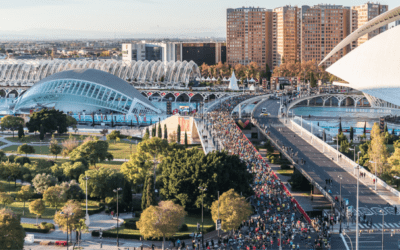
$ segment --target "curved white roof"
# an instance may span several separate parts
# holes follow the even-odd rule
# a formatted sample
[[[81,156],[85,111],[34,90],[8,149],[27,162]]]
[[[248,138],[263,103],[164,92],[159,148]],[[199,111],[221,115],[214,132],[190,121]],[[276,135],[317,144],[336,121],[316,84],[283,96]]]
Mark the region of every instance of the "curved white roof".
[[[400,73],[399,69],[400,65],[400,48],[399,44],[400,36],[400,26],[396,26],[364,43],[343,57],[327,69],[328,72],[348,82],[348,87],[360,90],[370,95],[391,103],[400,106]]]
[[[376,17],[370,21],[366,23],[356,30],[351,34],[341,41],[319,64],[320,65],[322,64],[336,53],[354,41],[355,41],[362,36],[375,30],[390,23],[400,19],[400,6],[399,6]]]

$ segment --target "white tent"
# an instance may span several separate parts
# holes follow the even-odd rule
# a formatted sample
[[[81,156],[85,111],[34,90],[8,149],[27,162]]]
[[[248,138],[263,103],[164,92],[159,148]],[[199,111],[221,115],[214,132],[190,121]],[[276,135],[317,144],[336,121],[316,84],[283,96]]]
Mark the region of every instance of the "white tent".
[[[224,83],[225,81],[229,81],[228,78],[227,80],[225,76],[223,79]]]
[[[254,84],[252,84],[249,89],[251,91],[255,91],[255,89]]]
[[[237,84],[237,80],[234,72],[234,70],[230,79],[230,82],[228,88],[232,90],[239,90],[239,88]]]
[[[206,80],[203,76],[201,79],[201,81],[205,81]]]
[[[211,80],[208,76],[206,80],[207,81],[211,81]]]
[[[255,81],[252,77],[250,81],[249,79],[249,82],[255,82]]]
[[[218,80],[214,77],[210,80],[215,81],[216,81]]]

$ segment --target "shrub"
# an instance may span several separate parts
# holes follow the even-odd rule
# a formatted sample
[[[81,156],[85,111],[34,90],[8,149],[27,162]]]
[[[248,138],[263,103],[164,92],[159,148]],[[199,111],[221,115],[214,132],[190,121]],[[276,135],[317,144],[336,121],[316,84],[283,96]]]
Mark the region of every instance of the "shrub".
[[[119,138],[121,138],[121,134],[120,131],[116,130],[113,131],[109,134],[106,136],[107,140],[114,140],[118,137]]]
[[[20,164],[22,166],[26,163],[31,164],[31,162],[29,158],[24,156],[18,156],[20,157],[16,157],[14,160],[14,162]]]
[[[188,227],[187,224],[182,224],[180,228],[179,227],[179,232],[187,232],[188,231]]]
[[[55,228],[54,224],[45,222],[41,222],[39,225],[39,228],[43,230],[48,230],[55,229]]]
[[[14,163],[14,161],[17,156],[15,155],[9,155],[8,158],[9,162]]]
[[[283,164],[282,166],[281,164],[281,169],[284,170],[290,169],[290,166],[285,164]]]
[[[72,137],[67,140],[65,140],[61,143],[63,148],[62,155],[65,156],[66,156],[71,152],[77,147],[79,146],[79,141],[73,137]]]

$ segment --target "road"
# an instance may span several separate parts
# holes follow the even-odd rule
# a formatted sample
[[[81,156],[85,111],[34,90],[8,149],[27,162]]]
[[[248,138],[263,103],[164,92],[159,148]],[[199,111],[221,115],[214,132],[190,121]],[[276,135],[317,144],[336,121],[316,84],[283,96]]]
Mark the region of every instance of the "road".
[[[342,175],[342,180],[341,191],[343,198],[348,198],[351,206],[356,207],[356,178],[344,170],[338,165],[293,132],[282,124],[277,117],[279,109],[279,100],[267,100],[264,104],[260,105],[254,113],[257,118],[261,112],[261,108],[266,108],[270,116],[258,118],[260,124],[275,124],[268,129],[271,134],[271,138],[279,140],[281,145],[292,148],[294,153],[298,152],[298,159],[304,159],[306,163],[302,167],[315,181],[328,190],[331,189],[333,197],[337,195],[340,199],[340,178],[337,176]],[[375,213],[366,214],[366,219],[372,219],[373,224],[373,228],[378,229],[382,227],[382,217],[379,213],[380,209],[384,208],[387,213],[384,220],[391,223],[385,223],[385,228],[400,228],[399,217],[400,211],[397,211],[397,215],[394,215],[394,208],[389,206],[386,201],[366,186],[360,182],[360,199],[359,203],[360,211],[364,208],[367,208]],[[325,179],[333,179],[331,186],[326,184]]]
[[[380,250],[399,250],[399,235],[393,234],[386,232],[384,234],[383,243],[383,249],[382,246],[382,236],[381,232],[375,232],[371,233],[362,233],[359,237],[359,250],[367,250],[371,249]],[[342,236],[338,235],[334,235],[331,241],[332,249],[350,249],[348,250],[356,249],[356,237],[355,233],[350,233]],[[344,246],[347,245],[347,248]]]

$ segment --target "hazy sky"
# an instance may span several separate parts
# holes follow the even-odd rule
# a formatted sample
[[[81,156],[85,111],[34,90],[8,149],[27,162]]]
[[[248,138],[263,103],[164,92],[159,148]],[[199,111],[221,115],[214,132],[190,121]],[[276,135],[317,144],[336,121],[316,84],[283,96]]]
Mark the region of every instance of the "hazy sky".
[[[321,0],[310,0],[306,1],[292,0],[283,1],[261,0],[135,0],[0,0],[0,32],[19,32],[29,30],[62,30],[99,32],[106,33],[125,34],[138,34],[143,33],[147,34],[168,33],[176,34],[189,33],[212,33],[216,36],[225,37],[226,9],[247,6],[256,6],[272,9],[286,4],[297,5],[312,5],[321,3]],[[368,1],[356,0],[337,0],[323,3],[338,4],[347,6],[363,4]],[[390,10],[399,4],[398,0],[387,0],[381,4],[388,4]]]

